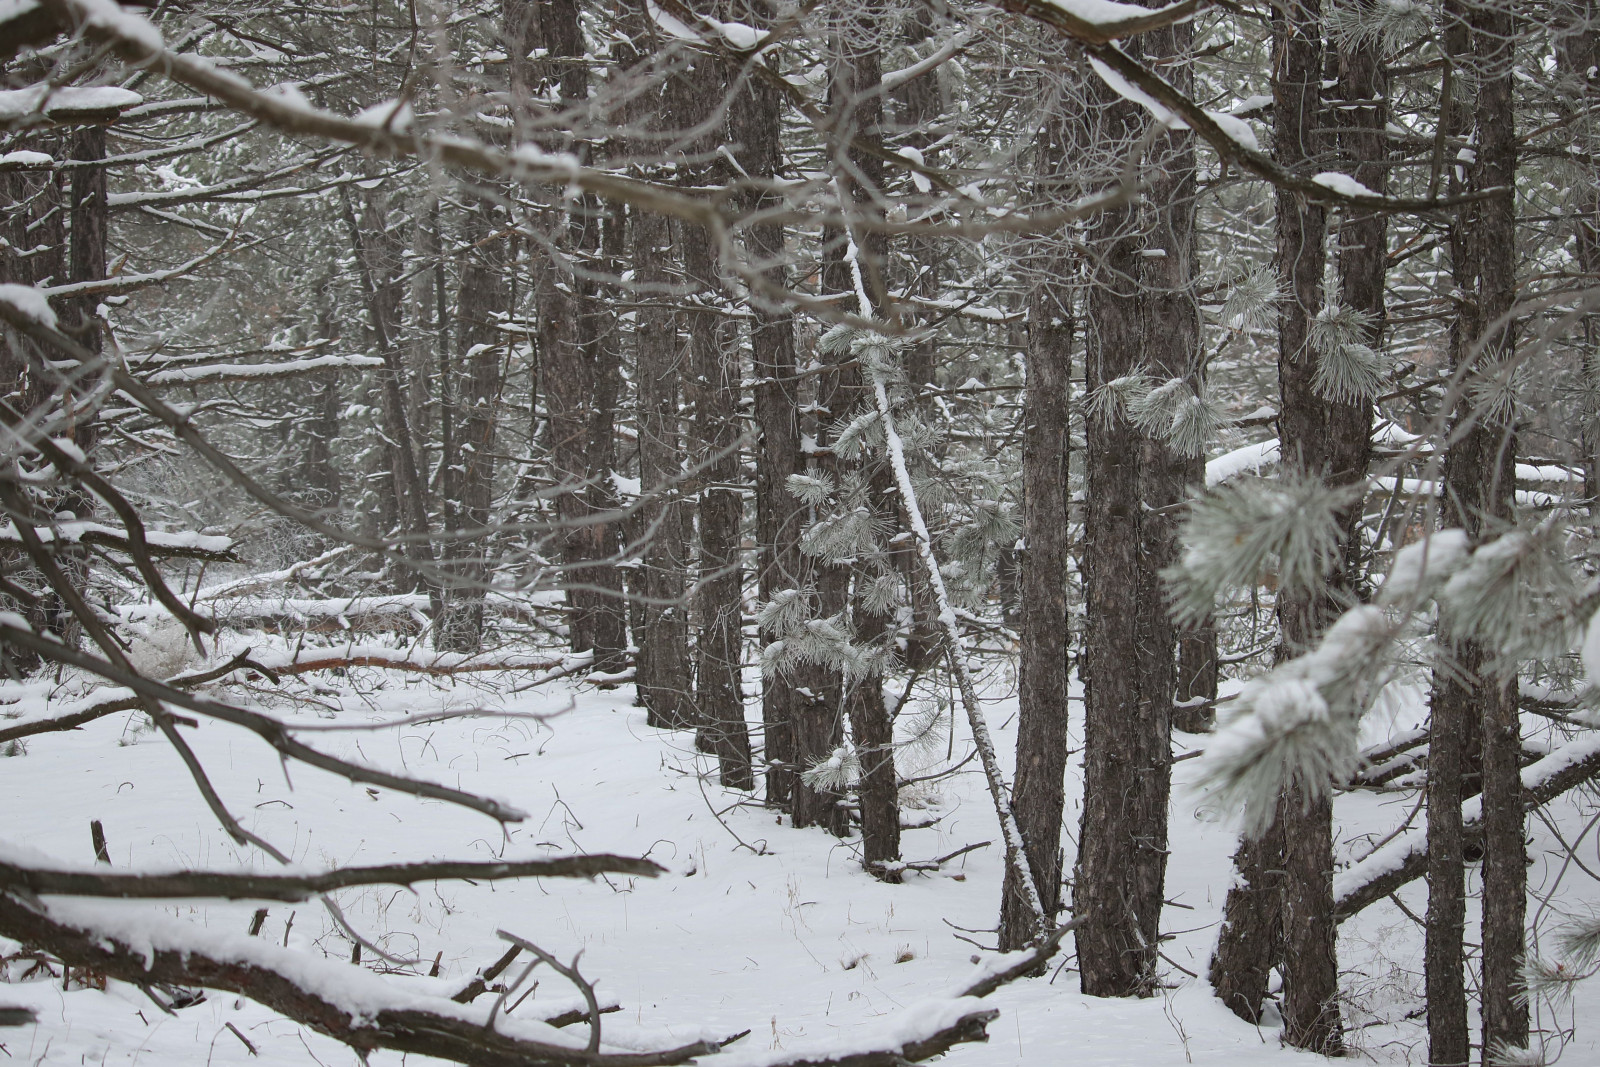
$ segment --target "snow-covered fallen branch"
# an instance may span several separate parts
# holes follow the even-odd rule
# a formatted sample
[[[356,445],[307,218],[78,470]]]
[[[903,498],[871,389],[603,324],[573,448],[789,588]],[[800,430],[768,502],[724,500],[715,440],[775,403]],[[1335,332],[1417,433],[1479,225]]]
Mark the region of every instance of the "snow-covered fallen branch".
[[[1426,832],[1423,827],[1411,827],[1368,856],[1334,876],[1335,911],[1340,922],[1425,874],[1427,858]],[[1548,803],[1574,787],[1600,775],[1600,731],[1585,733],[1521,770],[1525,805],[1530,810]],[[1481,798],[1474,797],[1462,805],[1464,832],[1475,835],[1481,823]]]
[[[273,874],[197,870],[116,872],[105,869],[48,869],[21,862],[0,845],[0,890],[20,889],[36,894],[125,899],[209,898],[297,902],[343,888],[377,885],[409,886],[421,882],[448,880],[494,881],[528,877],[565,877],[590,878],[609,873],[654,878],[665,870],[649,860],[605,854],[485,862],[443,861],[342,868],[302,874]]]

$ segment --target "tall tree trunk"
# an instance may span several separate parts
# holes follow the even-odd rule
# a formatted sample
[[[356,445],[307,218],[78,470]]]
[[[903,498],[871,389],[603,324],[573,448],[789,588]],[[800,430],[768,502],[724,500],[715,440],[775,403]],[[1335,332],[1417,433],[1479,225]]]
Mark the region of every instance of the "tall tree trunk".
[[[1076,934],[1082,990],[1098,996],[1146,996],[1154,991],[1165,873],[1177,635],[1167,610],[1159,571],[1177,557],[1177,513],[1192,465],[1163,441],[1140,433],[1122,412],[1089,421],[1086,433],[1089,482],[1085,534],[1087,617],[1085,680],[1084,805],[1073,906],[1081,922]],[[1148,366],[1159,379],[1180,378],[1198,392],[1197,314],[1191,289],[1194,167],[1191,134],[1170,132],[1156,142],[1148,206],[1109,211],[1097,229],[1100,258],[1090,295],[1087,386],[1091,390]],[[1186,58],[1192,33],[1187,24],[1148,35],[1141,43],[1181,82],[1193,81]],[[1106,105],[1102,129],[1116,144],[1131,144],[1144,129],[1144,117],[1120,100]]]
[[[875,155],[850,146],[855,141],[881,145],[883,117],[880,52],[875,42],[881,29],[873,16],[863,15],[852,20],[860,33],[849,30],[835,38],[836,53],[830,86],[833,151],[846,157],[849,166],[838,166],[834,186],[841,194],[841,210],[859,215],[874,213],[883,178],[883,165]],[[875,670],[856,680],[847,694],[846,707],[861,769],[857,789],[862,829],[863,863],[868,872],[885,881],[900,881],[899,785],[894,754],[893,721],[883,693],[883,674]],[[860,314],[884,321],[889,314],[884,289],[886,241],[880,234],[846,234],[855,249],[853,261],[837,260],[828,283],[858,296],[852,304]],[[893,613],[874,610],[865,591],[880,576],[854,566],[850,618],[858,643],[882,648],[893,640]],[[863,455],[861,462],[869,467],[870,506],[879,525],[898,525],[902,503],[895,492],[894,476],[885,457]],[[840,415],[868,397],[866,380],[859,367],[852,365],[841,373],[840,383],[849,401]]]
[[[458,358],[459,383],[449,393],[458,398],[462,409],[454,421],[458,429],[453,451],[444,455],[441,501],[447,536],[441,547],[441,564],[446,576],[433,636],[436,648],[472,653],[481,647],[484,632],[485,590],[489,580],[487,531],[495,469],[496,421],[499,407],[505,337],[497,328],[501,316],[510,310],[507,289],[507,236],[494,233],[497,223],[487,202],[469,206],[462,234],[465,253],[462,261],[457,309],[459,342],[464,350]]]
[[[802,469],[799,423],[800,383],[796,375],[794,315],[785,308],[756,299],[750,331],[757,430],[756,477],[758,596],[766,604],[781,592],[802,589],[808,577],[799,546],[805,514],[788,490],[788,479]],[[781,161],[782,98],[777,88],[759,77],[751,77],[731,110],[731,131],[741,169],[757,182],[775,180]],[[766,795],[769,806],[789,808],[799,761],[793,727],[804,701],[790,678],[764,678],[762,687],[763,753],[767,768]],[[747,252],[763,269],[768,280],[781,287],[787,284],[785,234],[782,224],[756,223],[748,229]],[[752,212],[776,205],[779,198],[758,188],[745,195],[743,207]]]
[[[1471,1046],[1464,950],[1466,884],[1461,804],[1467,793],[1466,769],[1481,766],[1482,711],[1476,678],[1484,665],[1481,650],[1468,641],[1457,641],[1441,626],[1441,653],[1450,665],[1434,672],[1431,696],[1429,761],[1427,778],[1428,908],[1425,935],[1425,978],[1430,1062],[1448,1067],[1469,1063]],[[1485,515],[1476,507],[1464,506],[1480,493],[1482,439],[1452,435],[1444,466],[1443,523],[1479,535]],[[1469,133],[1473,119],[1469,96],[1463,91],[1471,61],[1470,31],[1460,6],[1448,10],[1443,35],[1448,62],[1443,75],[1451,91],[1450,105],[1439,120],[1448,136],[1460,138]],[[1470,292],[1475,287],[1476,271],[1468,221],[1463,211],[1452,220],[1449,236],[1453,277],[1459,292]],[[1450,339],[1451,367],[1462,367],[1479,331],[1474,303],[1459,299]],[[1466,191],[1461,170],[1450,167],[1449,193]],[[1459,401],[1451,419],[1452,427],[1471,414]]]
[[[1074,322],[1070,278],[1075,256],[1060,248],[1043,255],[1030,299],[1023,440],[1023,548],[1020,567],[1021,596],[1018,736],[1012,805],[1046,921],[1053,921],[1061,908],[1064,783],[1068,749],[1069,629],[1066,577],[1069,568],[1068,481],[1071,359]],[[1003,952],[1023,948],[1037,936],[1037,919],[1013,868],[1007,864],[999,927],[999,946]],[[1049,188],[1067,163],[1062,117],[1048,121],[1038,148],[1040,183]]]
[[[1279,316],[1280,448],[1285,469],[1344,483],[1365,475],[1371,405],[1331,402],[1313,388],[1317,356],[1309,345],[1311,323],[1323,307],[1323,279],[1327,225],[1325,208],[1281,190],[1277,195],[1277,270],[1282,299]],[[1332,887],[1332,805],[1328,797],[1313,800],[1292,788],[1279,799],[1278,819],[1283,825],[1284,1036],[1287,1043],[1327,1054],[1342,1051]],[[1274,15],[1274,150],[1279,163],[1296,171],[1311,166],[1321,152],[1323,53],[1320,1],[1311,0]],[[1280,596],[1278,606],[1283,656],[1298,655],[1311,649],[1341,607],[1333,595]],[[1332,590],[1349,589],[1348,575],[1340,565],[1328,584]]]
[[[397,590],[407,593],[426,581],[436,617],[441,602],[429,533],[426,488],[416,458],[408,413],[406,376],[398,341],[401,290],[395,278],[400,266],[400,251],[393,246],[382,201],[376,191],[367,191],[359,222],[352,197],[346,196],[343,203],[345,221],[354,247],[371,336],[384,366],[378,370],[387,472],[397,501],[397,529],[383,531],[384,535],[399,535],[402,553],[411,564],[411,573],[397,575]]]
[[[556,497],[562,563],[569,609],[569,644],[573,651],[592,651],[597,672],[619,670],[626,647],[626,624],[619,568],[604,563],[618,542],[615,525],[604,516],[613,494],[610,482],[617,367],[603,366],[595,288],[584,268],[599,251],[601,223],[594,198],[575,198],[556,219],[549,259],[538,272],[535,301],[540,321],[539,340],[548,419],[552,474],[560,487]],[[564,107],[583,107],[589,99],[588,67],[575,61],[586,52],[577,0],[544,0],[539,5],[539,29],[546,56],[546,81],[554,86]],[[585,145],[569,142],[555,147],[585,156]]]
[[[1482,1041],[1486,1062],[1502,1047],[1526,1048],[1529,1034],[1528,1004],[1520,999],[1525,941],[1526,890],[1525,819],[1520,767],[1521,739],[1516,673],[1509,669],[1502,678],[1482,678],[1484,870],[1483,913]],[[1518,163],[1512,75],[1515,23],[1511,0],[1495,0],[1470,8],[1478,87],[1475,124],[1479,143],[1473,182],[1477,189],[1501,188],[1504,193],[1477,203],[1472,234],[1477,243],[1477,300],[1481,331],[1474,362],[1477,378],[1498,375],[1514,355],[1516,332],[1512,313],[1516,300],[1516,229],[1514,185]],[[1477,505],[1486,515],[1511,520],[1517,432],[1510,416],[1498,409],[1485,413],[1474,433],[1483,433],[1477,444]]]
[[[667,305],[674,281],[667,265],[671,241],[669,221],[654,213],[640,213],[632,219],[635,279],[641,303],[635,330],[640,480],[643,501],[638,518],[642,530],[654,527],[641,565],[636,687],[651,726],[678,730],[694,724],[693,683],[689,647],[687,602],[688,532],[681,490],[684,475],[679,411],[681,350],[678,343],[676,317]]]

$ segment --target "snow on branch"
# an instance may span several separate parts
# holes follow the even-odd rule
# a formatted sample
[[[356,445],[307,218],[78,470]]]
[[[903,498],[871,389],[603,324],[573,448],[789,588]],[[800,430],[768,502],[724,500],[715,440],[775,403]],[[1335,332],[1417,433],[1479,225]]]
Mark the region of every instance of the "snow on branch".
[[[1408,827],[1380,848],[1334,876],[1335,915],[1341,922],[1426,873],[1427,847],[1425,827]],[[1575,787],[1600,776],[1600,730],[1585,733],[1524,768],[1521,773],[1525,807],[1530,810],[1542,806]],[[1481,828],[1481,797],[1473,797],[1462,805],[1464,830],[1470,837]]]
[[[144,546],[152,555],[236,563],[241,561],[233,549],[233,541],[229,537],[188,532],[167,532],[146,530],[144,534]],[[58,522],[49,527],[39,527],[34,532],[41,541],[81,544],[127,551],[133,550],[129,535],[125,529],[93,521],[73,520]],[[23,541],[13,521],[0,526],[0,543],[15,544]]]
[[[379,157],[407,157],[430,160],[491,176],[582,191],[683,220],[720,228],[720,217],[714,204],[671,188],[582,166],[572,157],[543,152],[528,144],[506,152],[478,141],[455,136],[418,133],[339,115],[288,96],[260,91],[244,79],[200,57],[169,50],[160,33],[148,20],[127,11],[112,0],[41,0],[61,23],[72,25],[92,42],[106,46],[132,66],[151,69],[287,134],[321,138],[358,147]]]
[[[273,380],[330,370],[383,366],[384,360],[377,356],[348,354],[344,355],[329,355],[270,363],[244,364],[214,364],[203,366],[165,369],[147,375],[144,381],[153,386],[166,386]]]
[[[605,854],[487,862],[441,861],[340,868],[319,872],[275,874],[191,870],[114,872],[103,869],[55,869],[38,866],[29,855],[27,863],[0,844],[0,890],[21,889],[36,894],[127,899],[209,898],[298,902],[324,893],[357,886],[388,885],[412,886],[416,883],[443,880],[503,880],[528,877],[562,877],[593,878],[605,873],[654,877],[666,870],[649,860]]]

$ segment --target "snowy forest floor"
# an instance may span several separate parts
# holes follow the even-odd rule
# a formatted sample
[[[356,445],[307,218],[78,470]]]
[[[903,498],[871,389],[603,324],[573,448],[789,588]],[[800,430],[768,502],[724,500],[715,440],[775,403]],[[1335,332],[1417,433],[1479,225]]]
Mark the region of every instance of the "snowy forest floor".
[[[628,685],[605,692],[582,686],[511,693],[512,677],[451,686],[361,671],[299,690],[325,706],[269,700],[279,716],[374,721],[457,706],[560,713],[546,722],[475,717],[369,732],[305,735],[323,749],[506,800],[531,814],[504,839],[492,821],[442,804],[365,788],[298,765],[289,781],[270,749],[234,728],[208,722],[188,735],[226,800],[248,825],[308,865],[592,852],[646,855],[671,869],[657,880],[620,878],[345,890],[337,896],[352,922],[392,953],[431,961],[440,952],[442,984],[398,974],[389,980],[454,989],[504,951],[497,927],[528,938],[563,959],[582,949],[582,970],[623,1007],[616,1020],[681,1041],[751,1030],[741,1044],[759,1049],[827,1046],[918,1000],[941,995],[968,973],[979,950],[956,933],[994,927],[1003,864],[996,823],[976,763],[918,791],[902,848],[907,861],[928,860],[986,841],[934,874],[910,874],[902,886],[880,884],[861,871],[851,843],[786,825],[776,814],[715,785],[689,734],[649,729]],[[1275,1026],[1248,1026],[1223,1009],[1202,980],[1230,877],[1235,832],[1186,785],[1197,761],[1176,765],[1164,949],[1167,990],[1148,1000],[1102,1000],[1080,996],[1070,958],[1049,977],[1020,981],[990,998],[1002,1012],[986,1045],[959,1045],[945,1060],[953,1067],[1026,1063],[1096,1065],[1304,1063],[1306,1054],[1280,1048]],[[0,761],[4,837],[67,862],[91,857],[89,820],[103,820],[114,866],[262,866],[215,829],[173,750],[131,713],[103,719],[75,732],[33,737],[23,755]],[[62,981],[24,981],[11,963],[0,1001],[38,1008],[38,1025],[0,1033],[0,1059],[25,1064],[356,1064],[355,1053],[247,1001],[212,992],[204,1002],[165,1016],[139,989],[113,981],[107,989],[62,989]],[[1346,1020],[1357,1056],[1381,1062],[1424,1063],[1420,926],[1387,900],[1344,925],[1340,945]],[[1600,900],[1600,884],[1572,865],[1546,826],[1530,819],[1531,888],[1543,896],[1555,885],[1554,907],[1529,906],[1539,932]],[[1413,792],[1343,796],[1339,803],[1340,855],[1358,857],[1414,812]],[[343,960],[352,948],[315,903],[271,908],[261,936]],[[1563,1063],[1600,1064],[1600,978],[1556,1016],[1541,1008],[1535,1026],[1569,1030]],[[243,932],[258,905],[200,902],[167,909],[195,923]],[[1579,837],[1595,805],[1569,797],[1549,809],[1568,841]],[[1369,726],[1369,742],[1421,716],[1414,691]],[[1016,699],[994,698],[987,706],[1003,754],[1014,746]],[[952,745],[940,745],[932,770],[969,751],[959,719]],[[574,996],[544,969],[534,1000]],[[1068,780],[1068,835],[1077,832],[1077,760]],[[1423,913],[1426,888],[1415,882],[1399,895],[1411,913]],[[402,1063],[400,1054],[374,1053],[373,1065]],[[1081,738],[1081,703],[1074,701],[1074,747]],[[9,682],[0,699],[15,701],[25,689]],[[253,1057],[229,1022],[260,1051]],[[964,934],[992,946],[993,934]]]

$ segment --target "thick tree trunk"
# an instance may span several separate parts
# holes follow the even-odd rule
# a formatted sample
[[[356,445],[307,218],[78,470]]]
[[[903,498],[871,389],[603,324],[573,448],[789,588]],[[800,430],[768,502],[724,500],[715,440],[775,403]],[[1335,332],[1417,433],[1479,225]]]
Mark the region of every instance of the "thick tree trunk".
[[[1281,190],[1277,195],[1277,274],[1284,297],[1279,316],[1280,443],[1285,468],[1339,483],[1364,474],[1368,441],[1366,404],[1340,404],[1322,398],[1313,387],[1317,356],[1309,346],[1310,324],[1322,308],[1327,221],[1325,209]],[[1343,1048],[1337,998],[1336,926],[1332,906],[1331,802],[1312,802],[1292,791],[1280,799],[1277,819],[1283,824],[1284,1036],[1289,1045],[1335,1054]],[[1274,88],[1275,156],[1286,167],[1303,170],[1321,153],[1321,84],[1324,60],[1320,3],[1311,1],[1274,16]],[[1331,596],[1280,596],[1278,608],[1285,657],[1311,649],[1339,608]],[[1329,583],[1332,590],[1348,586],[1343,574],[1333,574]]]
[[[1053,921],[1061,907],[1064,782],[1068,750],[1069,630],[1066,578],[1069,567],[1068,478],[1073,311],[1067,254],[1042,257],[1044,277],[1036,281],[1030,301],[1023,440],[1023,552],[1021,556],[1019,704],[1016,769],[1012,805],[1047,923]],[[1037,936],[1037,919],[1013,868],[1007,865],[999,922],[999,946],[1003,952],[1023,948]],[[1046,179],[1065,163],[1058,121],[1047,126],[1048,143],[1040,148]]]
[[[613,555],[619,541],[615,525],[604,516],[615,495],[610,483],[618,370],[601,343],[594,282],[585,273],[589,260],[600,252],[602,222],[596,201],[579,197],[556,219],[549,261],[541,265],[535,287],[552,472],[561,488],[556,498],[564,582],[569,607],[569,644],[573,651],[592,651],[595,671],[612,672],[621,668],[627,643],[620,569],[600,562]],[[570,61],[586,53],[577,0],[545,0],[538,6],[538,30],[547,58],[543,75],[565,105],[579,107],[589,99],[588,66]],[[555,147],[585,155],[583,144],[563,144]],[[531,67],[519,77],[531,78],[540,72]]]
[[[721,784],[730,788],[753,789],[754,782],[741,682],[742,638],[742,566],[740,543],[742,515],[739,406],[742,381],[740,350],[721,312],[721,295],[709,236],[701,226],[684,225],[679,232],[684,271],[690,290],[684,315],[689,335],[691,376],[688,393],[693,407],[691,461],[698,485],[699,585],[696,601],[695,692],[701,749],[717,755]],[[716,116],[726,88],[716,60],[696,55],[670,85],[676,127],[691,130]],[[727,168],[720,162],[693,166],[683,177],[691,185],[716,184]],[[726,138],[715,125],[712,132],[695,140],[689,149],[694,155],[713,154]]]
[[[1081,987],[1085,993],[1103,996],[1148,995],[1154,991],[1167,850],[1176,640],[1159,572],[1177,557],[1177,512],[1192,465],[1161,440],[1145,437],[1120,413],[1088,420],[1086,462],[1089,480],[1085,534],[1087,617],[1085,664],[1084,807],[1074,894]],[[1192,293],[1193,149],[1189,133],[1169,133],[1156,142],[1150,180],[1156,184],[1146,206],[1107,212],[1096,233],[1100,257],[1090,295],[1086,385],[1091,390],[1147,367],[1159,378],[1181,378],[1198,390],[1197,315]],[[1192,31],[1185,24],[1147,35],[1142,44],[1158,56],[1175,60],[1166,69],[1181,82],[1193,79],[1184,61]],[[1143,116],[1119,100],[1103,104],[1102,136],[1130,145],[1144,128]]]

